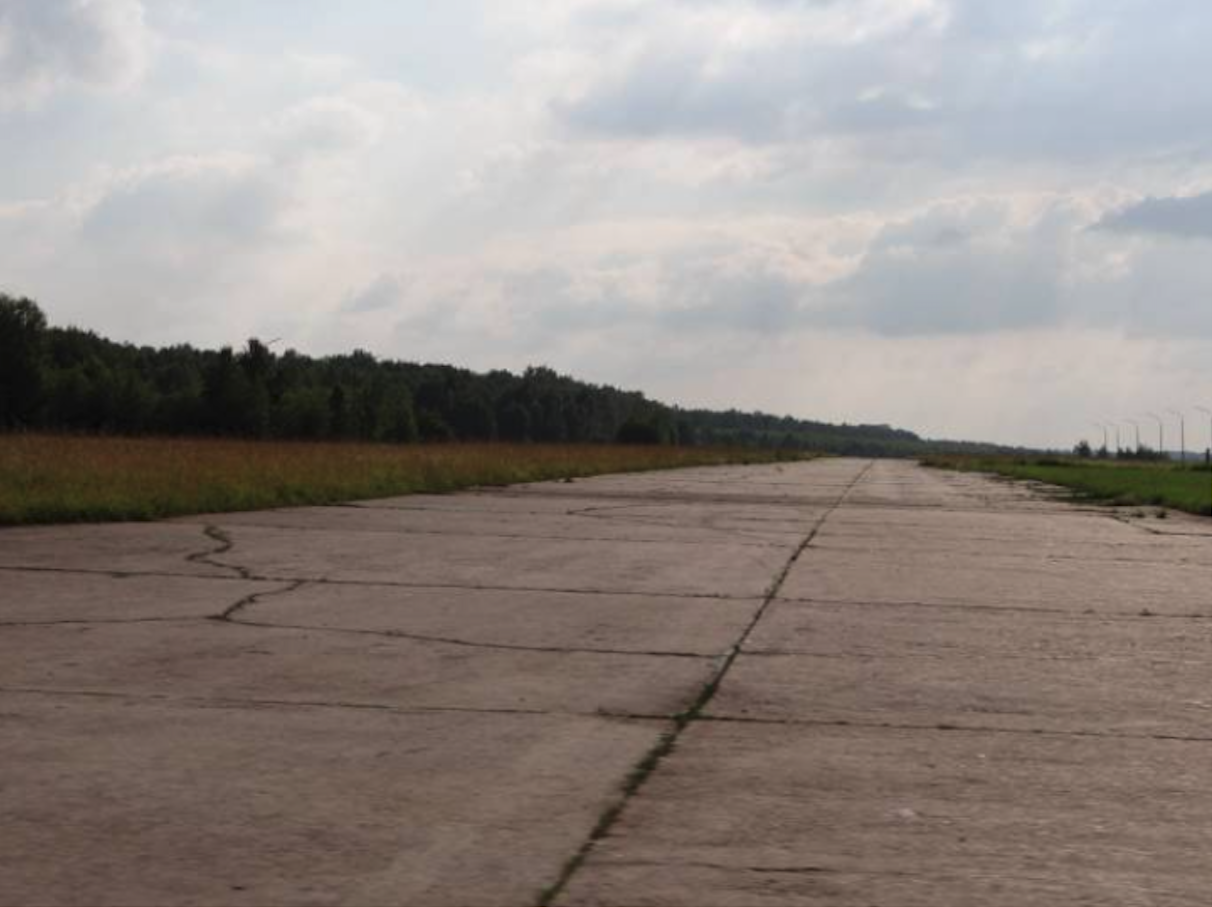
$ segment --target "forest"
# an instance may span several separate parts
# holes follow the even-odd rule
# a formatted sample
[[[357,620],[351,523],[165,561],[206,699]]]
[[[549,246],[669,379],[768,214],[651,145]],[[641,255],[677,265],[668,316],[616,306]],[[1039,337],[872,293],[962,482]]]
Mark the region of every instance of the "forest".
[[[79,328],[51,326],[34,300],[0,294],[0,429],[80,433],[398,442],[481,441],[719,445],[782,448],[870,456],[909,456],[927,452],[988,451],[989,445],[924,441],[914,433],[881,425],[839,425],[757,413],[679,408],[648,399],[643,393],[583,382],[539,365],[518,374],[500,370],[480,373],[448,365],[381,360],[364,351],[316,358],[289,349],[279,353],[255,337],[239,349],[204,350],[185,345],[156,348],[116,342]]]

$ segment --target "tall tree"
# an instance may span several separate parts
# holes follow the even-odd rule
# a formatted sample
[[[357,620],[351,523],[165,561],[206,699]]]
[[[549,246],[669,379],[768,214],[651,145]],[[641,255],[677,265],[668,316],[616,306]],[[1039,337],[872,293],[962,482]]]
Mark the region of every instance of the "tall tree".
[[[42,357],[46,320],[40,308],[29,298],[16,298],[0,293],[0,426],[7,427],[27,426],[33,423],[42,401]]]

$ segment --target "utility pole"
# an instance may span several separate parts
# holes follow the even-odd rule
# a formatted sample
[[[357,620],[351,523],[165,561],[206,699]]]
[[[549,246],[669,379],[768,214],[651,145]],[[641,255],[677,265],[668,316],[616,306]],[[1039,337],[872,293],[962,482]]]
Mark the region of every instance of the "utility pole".
[[[1180,463],[1185,465],[1186,459],[1185,426],[1185,417],[1182,412],[1175,409],[1169,409],[1168,412],[1176,416],[1179,420],[1180,432]]]
[[[1092,422],[1091,424],[1102,431],[1103,439],[1102,451],[1106,452],[1108,448],[1108,431],[1105,423]]]
[[[1197,410],[1209,416],[1209,444],[1206,455],[1206,463],[1209,469],[1210,476],[1212,476],[1212,410],[1201,406],[1196,406]],[[1212,509],[1209,513],[1212,514]]]
[[[1159,441],[1158,452],[1159,456],[1165,456],[1164,437],[1164,421],[1160,416],[1151,412],[1144,414],[1158,423]]]
[[[1125,423],[1132,425],[1135,431],[1135,451],[1138,455],[1141,451],[1140,426],[1138,421],[1131,419],[1125,419]]]

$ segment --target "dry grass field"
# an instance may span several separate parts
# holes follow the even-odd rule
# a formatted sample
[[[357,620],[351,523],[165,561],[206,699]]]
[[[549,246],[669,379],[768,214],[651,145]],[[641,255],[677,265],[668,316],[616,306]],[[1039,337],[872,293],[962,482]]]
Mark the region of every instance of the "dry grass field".
[[[471,487],[588,476],[598,474],[746,462],[766,462],[788,456],[773,451],[614,445],[474,444],[408,445],[99,437],[21,434],[0,436],[0,524],[149,519],[186,514],[326,503],[403,494],[445,492]]]

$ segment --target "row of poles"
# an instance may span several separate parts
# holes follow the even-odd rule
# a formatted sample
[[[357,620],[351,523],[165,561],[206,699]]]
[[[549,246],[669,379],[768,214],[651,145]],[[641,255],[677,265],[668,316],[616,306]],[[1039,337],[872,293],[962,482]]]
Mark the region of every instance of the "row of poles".
[[[1114,434],[1116,455],[1123,451],[1121,427],[1130,425],[1135,431],[1135,449],[1138,453],[1142,449],[1141,434],[1141,423],[1136,419],[1123,419],[1109,422],[1093,422],[1092,424],[1103,432],[1103,450],[1109,450],[1110,440]],[[1178,409],[1166,409],[1166,413],[1177,418],[1180,436],[1180,462],[1187,462],[1186,434],[1186,416]],[[1165,421],[1162,416],[1152,412],[1142,414],[1141,418],[1150,418],[1156,421],[1158,430],[1158,453],[1165,456]],[[1201,406],[1195,406],[1196,410],[1209,417],[1209,450],[1212,450],[1212,410]]]

